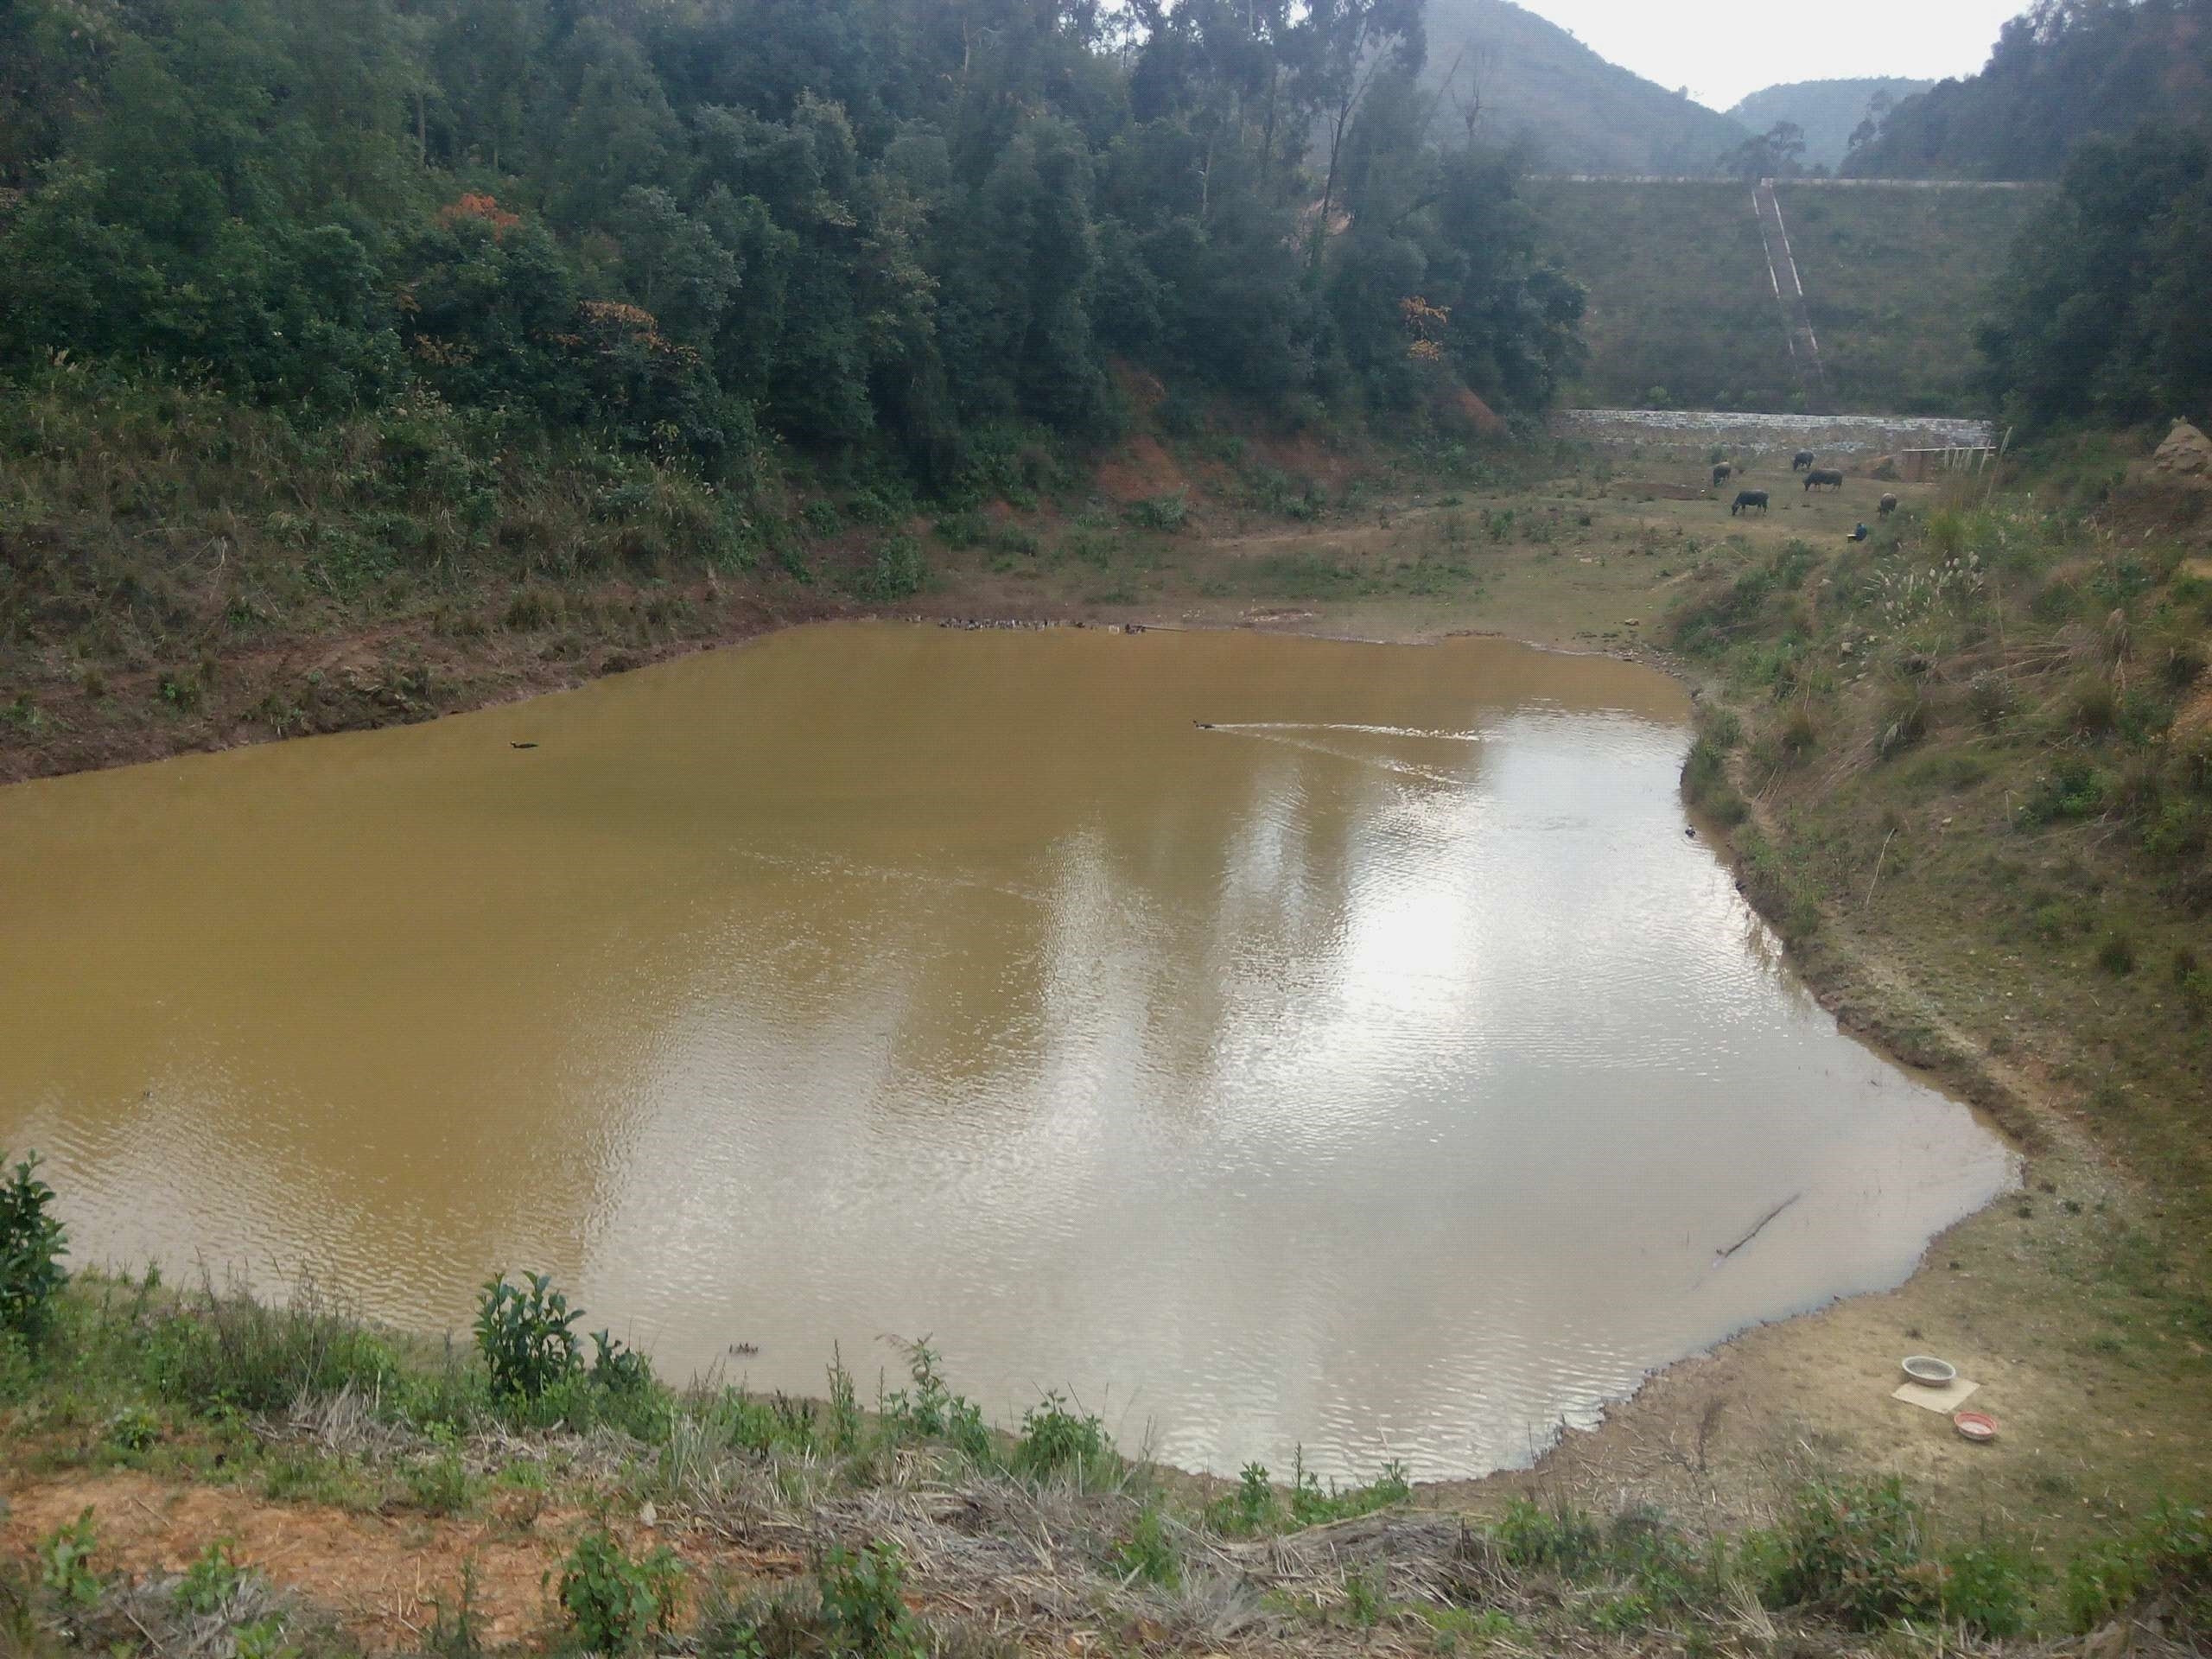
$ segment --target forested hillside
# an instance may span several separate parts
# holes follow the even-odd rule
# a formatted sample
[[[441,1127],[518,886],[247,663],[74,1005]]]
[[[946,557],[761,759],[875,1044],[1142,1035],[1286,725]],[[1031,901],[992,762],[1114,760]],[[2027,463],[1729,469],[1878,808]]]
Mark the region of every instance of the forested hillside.
[[[0,12],[0,370],[50,375],[57,364],[175,378],[301,414],[390,410],[416,423],[463,418],[480,448],[569,435],[739,480],[777,439],[811,454],[874,454],[939,484],[970,463],[980,435],[1014,422],[1079,442],[1113,428],[1112,353],[1279,412],[1440,404],[1461,381],[1498,404],[1541,405],[1573,356],[1578,290],[1537,257],[1512,168],[1490,153],[1431,143],[1419,7],[1407,0],[1104,9],[1084,0],[692,0],[648,8],[524,0],[16,0]]]
[[[1477,136],[1522,146],[1538,171],[1621,175],[1710,175],[1719,157],[1740,146],[1750,134],[1732,119],[1605,60],[1565,30],[1509,0],[1428,0],[1428,79],[1445,90],[1439,129],[1474,118]]]
[[[1934,82],[1893,77],[1872,77],[1804,81],[1775,86],[1751,94],[1728,111],[1729,116],[1751,132],[1764,134],[1783,122],[1797,128],[1805,147],[1801,161],[1808,168],[1839,168],[1853,149],[1872,136],[1883,117],[1899,102],[1929,90]]]
[[[2023,233],[1997,287],[1992,318],[1980,334],[1991,384],[2016,416],[2031,421],[2089,418],[2113,423],[2205,417],[2212,402],[2212,315],[2207,315],[2205,273],[2212,268],[2212,144],[2205,134],[2147,122],[2126,139],[2089,137],[2075,151],[2061,185]]]
[[[2056,178],[2075,144],[2088,134],[2125,135],[2146,118],[2194,124],[2212,115],[2212,0],[2037,0],[2031,9],[2005,25],[1986,69],[1970,79],[1948,81],[1898,105],[1884,124],[1878,137],[1853,153],[1844,170],[1865,177],[2046,180]]]

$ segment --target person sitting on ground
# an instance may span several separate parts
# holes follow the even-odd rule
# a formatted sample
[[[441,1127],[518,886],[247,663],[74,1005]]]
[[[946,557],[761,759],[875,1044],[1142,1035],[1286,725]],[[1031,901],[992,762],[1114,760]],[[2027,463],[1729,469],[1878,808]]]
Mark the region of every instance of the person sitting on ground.
[[[1847,539],[1854,543],[1862,543],[1869,538],[1870,533],[1866,525],[1861,521],[1856,524]]]

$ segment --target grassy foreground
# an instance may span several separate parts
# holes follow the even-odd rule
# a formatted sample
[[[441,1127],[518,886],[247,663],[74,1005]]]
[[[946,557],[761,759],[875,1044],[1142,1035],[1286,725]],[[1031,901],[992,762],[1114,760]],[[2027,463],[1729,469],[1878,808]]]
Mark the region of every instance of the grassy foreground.
[[[474,1345],[426,1345],[360,1325],[303,1284],[279,1307],[231,1290],[90,1277],[63,1292],[35,1342],[0,1345],[11,1514],[0,1520],[0,1639],[10,1651],[307,1656],[397,1649],[455,1656],[512,1649],[739,1656],[996,1654],[1094,1646],[1117,1651],[1310,1651],[1352,1641],[1405,1651],[1881,1651],[1907,1644],[2000,1646],[2040,1632],[2088,1631],[2149,1605],[2177,1643],[2212,1633],[2212,1534],[2201,1510],[2170,1507],[2050,1574],[2020,1539],[1942,1531],[1899,1481],[1807,1475],[1770,1529],[1694,1536],[1643,1505],[1605,1516],[1517,1497],[1479,1517],[1421,1505],[1393,1469],[1351,1491],[1248,1467],[1238,1484],[1200,1483],[1121,1457],[1096,1419],[1049,1395],[1010,1433],[993,1429],[945,1382],[925,1346],[907,1351],[907,1381],[862,1408],[851,1372],[832,1357],[823,1402],[758,1397],[711,1382],[671,1391],[636,1357],[602,1341],[587,1365],[569,1328],[575,1318],[542,1281],[488,1293]]]
[[[1893,1299],[1840,1312],[1830,1323],[1870,1341],[1939,1336],[2005,1380],[2026,1446],[2001,1463],[1942,1465],[1962,1502],[2066,1534],[2137,1510],[2152,1493],[2212,1483],[2204,1425],[2212,1420],[2212,982],[2205,963],[2212,893],[2212,583],[2202,494],[2145,475],[2148,439],[2054,450],[2014,493],[1962,488],[1922,497],[1860,546],[1776,533],[1709,563],[1669,613],[1670,639],[1710,689],[1685,791],[1729,846],[1746,893],[1786,941],[1794,963],[1847,1025],[1936,1074],[1992,1114],[2025,1154],[2024,1188],[1939,1243],[1931,1268]],[[1868,1451],[1866,1417],[1835,1427]]]
[[[1735,520],[1678,463],[1442,439],[1394,452],[1228,420],[1139,386],[1135,434],[1093,465],[1013,435],[953,499],[921,503],[881,479],[787,471],[738,501],[636,461],[515,452],[442,413],[308,433],[185,392],[55,383],[0,406],[0,778],[439,713],[837,610],[1230,624],[1408,638],[1469,629],[1671,658],[1705,689],[1706,725],[1686,783],[1810,982],[1843,1017],[1993,1110],[2027,1152],[2025,1190],[1948,1235],[1910,1286],[1760,1332],[1674,1372],[1527,1476],[1410,1494],[1390,1474],[1339,1494],[1282,1470],[1217,1487],[1122,1458],[1065,1402],[1001,1431],[982,1424],[927,1363],[865,1408],[838,1367],[815,1404],[664,1387],[617,1354],[516,1387],[485,1351],[368,1331],[310,1294],[274,1310],[230,1292],[79,1279],[41,1346],[0,1344],[0,1638],[11,1650],[232,1653],[635,1646],[734,1654],[954,1650],[1258,1651],[1368,1644],[1399,1650],[1799,1652],[2038,1645],[2113,1624],[2142,1651],[2204,1641],[2212,1407],[2206,1221],[2204,537],[2183,501],[2114,487],[2124,451],[1990,504],[1920,488],[1865,547],[1841,539],[1889,486],[1853,478],[1840,497],[1805,497],[1766,461],[1771,520]],[[1976,1357],[2009,1433],[1991,1456],[1885,1398],[1899,1342]]]

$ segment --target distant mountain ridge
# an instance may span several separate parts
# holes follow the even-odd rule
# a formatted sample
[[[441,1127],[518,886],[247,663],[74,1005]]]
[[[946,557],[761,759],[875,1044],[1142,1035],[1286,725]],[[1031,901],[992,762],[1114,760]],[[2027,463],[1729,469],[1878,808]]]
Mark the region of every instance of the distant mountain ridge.
[[[1438,119],[1440,128],[1479,98],[1478,135],[1492,142],[1522,143],[1539,171],[1617,175],[1711,174],[1719,158],[1751,136],[1739,123],[1604,59],[1573,35],[1509,0],[1429,0],[1426,79],[1436,86],[1459,65]]]
[[[1852,134],[1868,118],[1876,98],[1885,93],[1892,106],[1932,88],[1934,81],[1898,77],[1864,77],[1783,83],[1751,93],[1728,111],[1728,115],[1755,134],[1766,132],[1779,122],[1793,123],[1803,131],[1806,145],[1804,165],[1839,168],[1850,153]]]
[[[2123,136],[2148,118],[2189,125],[2212,120],[2212,0],[2044,0],[2004,25],[1986,68],[1974,77],[1947,80],[1896,108],[1874,141],[1852,154],[1844,170],[1857,176],[1921,179],[2037,180],[2056,178],[2077,141],[2091,133]]]

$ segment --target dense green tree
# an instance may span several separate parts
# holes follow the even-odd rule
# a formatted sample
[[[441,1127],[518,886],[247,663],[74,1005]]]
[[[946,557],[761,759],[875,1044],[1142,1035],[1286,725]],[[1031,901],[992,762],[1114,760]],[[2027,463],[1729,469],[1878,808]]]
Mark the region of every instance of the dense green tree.
[[[1494,401],[1540,404],[1571,354],[1576,294],[1536,257],[1510,161],[1437,146],[1434,98],[1408,79],[1421,55],[1418,0],[147,0],[96,12],[77,0],[0,0],[0,368],[64,353],[216,381],[243,397],[329,409],[389,404],[411,394],[721,468],[752,442],[755,423],[818,451],[880,446],[934,480],[957,474],[975,433],[1016,421],[1085,441],[1111,429],[1110,353],[1290,413],[1336,404],[1415,409],[1465,382]]]
[[[1079,131],[1065,121],[1039,117],[1024,124],[962,210],[948,216],[947,278],[938,311],[938,328],[955,397],[963,410],[976,415],[1027,413],[1065,430],[1094,430],[1105,411],[1105,385],[1085,304],[1097,259],[1090,213],[1093,167]]]
[[[542,65],[536,54],[543,25],[532,0],[454,0],[449,10],[435,19],[429,32],[429,69],[436,80],[439,116],[437,159],[448,168],[480,167],[494,175],[520,168],[531,105],[541,96]]]
[[[403,370],[378,269],[353,232],[340,224],[255,226],[236,218],[217,219],[182,248],[113,218],[108,177],[96,169],[64,167],[16,214],[0,239],[0,264],[9,273],[9,305],[0,308],[0,349],[17,357],[63,353],[181,362],[250,397],[340,408],[375,401],[403,384]]]
[[[405,202],[396,147],[364,123],[372,107],[397,122],[397,102],[373,105],[374,64],[356,70],[321,55],[294,53],[283,22],[251,0],[224,0],[192,14],[191,27],[117,39],[105,67],[97,120],[81,120],[73,153],[52,164],[0,234],[0,273],[10,293],[0,335],[19,353],[72,352],[183,362],[248,396],[340,406],[385,395],[402,378],[381,273],[373,258],[378,218]]]
[[[1803,175],[1807,144],[1802,127],[1786,120],[1774,123],[1764,134],[1748,140],[1719,161],[1719,171],[1753,181],[1769,178],[1791,178]]]
[[[2212,0],[2038,0],[2005,25],[1986,67],[1976,76],[1947,82],[1897,105],[1884,119],[1878,135],[1854,149],[1843,170],[1856,176],[2032,180],[2057,178],[2075,145],[2088,135],[2124,136],[2146,118],[2193,124],[2212,116]]]
[[[655,316],[671,340],[697,347],[711,342],[740,282],[741,266],[734,251],[715,235],[711,221],[685,214],[667,191],[656,187],[633,186],[625,194],[613,228],[620,250],[620,267],[626,288],[635,302]]]
[[[401,254],[400,308],[409,356],[420,375],[454,404],[536,410],[550,421],[576,419],[582,404],[582,389],[562,343],[574,324],[579,296],[569,268],[545,229],[501,210],[491,198],[467,198],[440,213]]]
[[[1472,150],[1438,151],[1415,141],[1433,112],[1435,95],[1402,76],[1374,89],[1369,119],[1345,156],[1344,181],[1353,227],[1333,251],[1330,267],[1331,308],[1341,350],[1371,399],[1403,407],[1460,384],[1479,386],[1503,400],[1532,406],[1544,403],[1578,359],[1581,291],[1540,256],[1533,217],[1516,197],[1516,171],[1508,159]]]
[[[349,201],[384,219],[403,212],[417,196],[426,153],[428,96],[434,81],[418,53],[415,30],[388,0],[287,0],[262,10],[252,27],[276,26],[283,62],[277,105],[300,149],[284,170],[295,211],[330,200]]]
[[[2202,410],[2212,391],[2212,335],[2204,319],[2204,273],[2212,257],[2212,148],[2202,135],[2147,122],[2125,140],[2094,136],[2083,141],[2066,168],[2059,194],[2019,240],[1982,338],[1993,388],[2024,417],[2101,415],[2128,420]]]
[[[628,191],[639,188],[683,188],[688,174],[688,153],[682,126],[636,42],[596,17],[579,25],[569,43],[576,84],[572,104],[548,157],[550,207],[557,220],[574,232],[607,226]]]
[[[72,126],[90,103],[105,59],[122,34],[104,14],[61,7],[41,0],[0,0],[0,192],[24,189],[34,182],[39,165],[59,152]]]
[[[1356,117],[1378,76],[1392,73],[1413,75],[1421,68],[1426,51],[1421,0],[1310,0],[1300,27],[1297,60],[1299,95],[1313,111],[1321,130],[1325,156],[1317,220],[1322,232],[1315,238],[1316,254],[1324,242],[1336,201],[1344,148]]]

